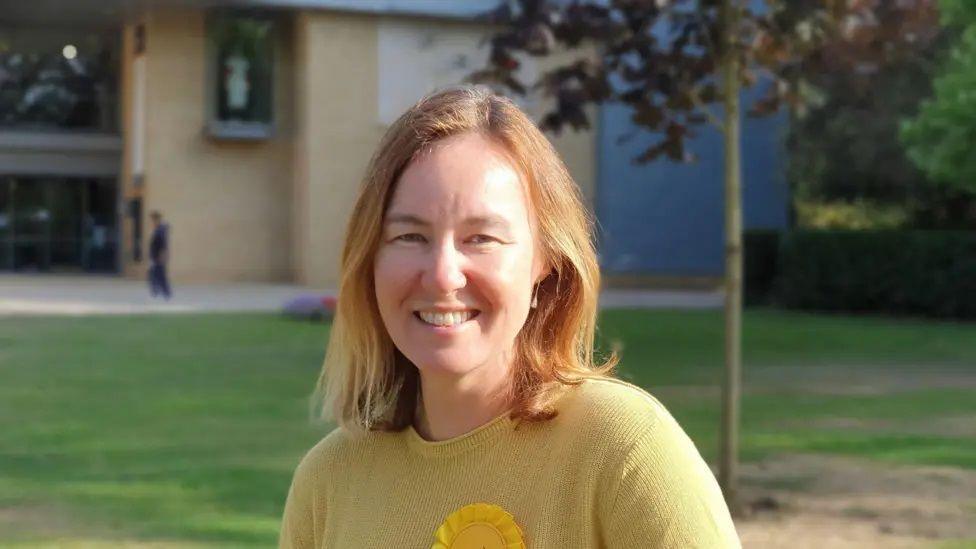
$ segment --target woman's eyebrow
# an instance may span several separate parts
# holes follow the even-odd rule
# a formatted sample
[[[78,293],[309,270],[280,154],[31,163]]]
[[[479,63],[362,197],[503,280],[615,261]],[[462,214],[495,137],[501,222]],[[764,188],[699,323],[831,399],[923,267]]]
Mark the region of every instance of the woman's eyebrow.
[[[392,213],[387,215],[385,220],[385,224],[400,223],[422,226],[428,227],[432,225],[431,223],[415,215],[411,214]]]
[[[487,227],[496,228],[502,230],[509,230],[511,227],[510,223],[502,217],[491,215],[485,216],[473,216],[465,219],[464,224],[470,226]]]

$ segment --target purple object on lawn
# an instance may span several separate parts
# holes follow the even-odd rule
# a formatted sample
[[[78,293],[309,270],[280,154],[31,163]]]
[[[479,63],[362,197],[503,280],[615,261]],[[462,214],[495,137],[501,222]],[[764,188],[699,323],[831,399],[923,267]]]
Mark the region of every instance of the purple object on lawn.
[[[331,295],[303,294],[292,299],[285,303],[283,310],[284,314],[295,318],[321,320],[331,318],[334,313],[336,304],[336,297]]]

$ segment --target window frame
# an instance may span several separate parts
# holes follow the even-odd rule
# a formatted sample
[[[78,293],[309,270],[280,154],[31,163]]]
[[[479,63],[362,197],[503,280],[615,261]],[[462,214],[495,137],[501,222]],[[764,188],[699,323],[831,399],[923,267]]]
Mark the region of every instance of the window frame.
[[[276,78],[278,71],[281,23],[275,15],[266,11],[239,9],[218,8],[207,11],[205,25],[207,56],[205,87],[206,115],[205,134],[214,139],[255,141],[266,140],[275,136],[277,123],[276,102]],[[271,24],[266,43],[270,47],[267,91],[269,115],[269,121],[250,121],[246,122],[221,120],[218,117],[219,108],[218,103],[220,69],[218,65],[219,55],[219,46],[215,32],[216,25],[225,19],[242,18],[255,20]]]

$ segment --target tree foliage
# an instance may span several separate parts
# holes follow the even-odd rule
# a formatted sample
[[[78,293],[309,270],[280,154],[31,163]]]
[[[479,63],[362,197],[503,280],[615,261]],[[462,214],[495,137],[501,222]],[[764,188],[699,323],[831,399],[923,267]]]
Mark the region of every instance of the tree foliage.
[[[942,2],[945,24],[960,26],[962,30],[941,75],[934,82],[934,97],[923,104],[917,116],[905,122],[901,135],[912,161],[932,179],[953,190],[976,194],[976,152],[972,149],[976,143],[976,2],[969,0],[949,0]]]
[[[788,130],[789,180],[797,198],[828,203],[870,201],[882,207],[887,204],[902,206],[909,202],[926,204],[936,198],[926,177],[908,158],[898,134],[901,120],[915,114],[921,102],[932,94],[932,81],[947,51],[950,34],[934,21],[924,34],[915,37],[916,48],[903,50],[901,55],[882,66],[868,79],[842,71],[834,71],[808,75],[819,96],[804,112],[792,117]]]
[[[723,100],[717,74],[725,53],[738,56],[744,86],[765,82],[765,95],[749,109],[757,115],[773,112],[785,105],[801,110],[811,97],[809,75],[840,70],[867,81],[903,47],[914,47],[906,37],[918,36],[937,15],[933,0],[768,0],[739,5],[738,27],[731,30],[733,52],[725,52],[720,0],[522,0],[504,3],[491,17],[500,30],[491,37],[490,66],[472,76],[475,81],[492,83],[519,94],[534,86],[555,99],[554,108],[543,117],[542,127],[557,132],[567,126],[577,129],[589,127],[586,106],[612,101],[629,106],[633,123],[662,137],[636,158],[643,163],[663,156],[676,161],[692,160],[685,143],[697,126],[708,121],[719,123],[721,115],[711,109]],[[514,72],[520,67],[519,55],[544,56],[566,50],[578,52],[533,83],[520,81]]]

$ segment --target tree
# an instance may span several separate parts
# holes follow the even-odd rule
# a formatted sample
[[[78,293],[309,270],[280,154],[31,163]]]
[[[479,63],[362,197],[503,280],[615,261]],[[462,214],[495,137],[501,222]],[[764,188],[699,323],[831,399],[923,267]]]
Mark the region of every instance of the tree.
[[[970,0],[944,0],[942,4],[944,24],[962,27],[961,34],[941,75],[934,81],[935,97],[923,103],[918,115],[904,123],[901,136],[908,149],[908,157],[934,181],[950,189],[976,195],[976,156],[971,148],[976,141],[976,4]]]
[[[831,202],[867,201],[873,204],[904,207],[905,203],[928,204],[935,199],[925,175],[910,162],[898,134],[901,120],[917,113],[920,103],[932,94],[932,82],[946,53],[953,34],[933,20],[932,26],[915,37],[916,48],[904,51],[902,56],[893,57],[873,75],[868,83],[858,75],[842,71],[833,71],[810,75],[809,80],[818,91],[818,96],[803,113],[790,120],[787,141],[789,156],[789,179],[795,196],[808,200]]]
[[[951,47],[961,37],[960,24],[943,24],[933,19],[929,28],[921,28],[913,38],[916,47],[902,50],[900,55],[894,55],[866,81],[858,75],[842,71],[833,71],[810,75],[809,80],[819,93],[802,115],[791,117],[787,137],[788,175],[798,219],[815,215],[820,222],[833,218],[842,227],[872,226],[943,230],[976,228],[976,195],[935,183],[909,159],[905,142],[899,131],[904,119],[916,117],[922,102],[933,94],[933,81],[945,65]],[[954,21],[965,20],[956,14]]]
[[[492,36],[489,66],[471,77],[522,94],[532,86],[556,100],[541,122],[542,128],[557,132],[568,126],[575,129],[589,128],[586,106],[613,101],[629,106],[634,124],[662,138],[639,155],[636,162],[649,162],[662,157],[683,163],[694,159],[684,145],[700,125],[712,124],[722,131],[725,148],[726,246],[725,357],[721,457],[719,481],[733,514],[737,511],[737,458],[741,357],[742,255],[740,137],[740,87],[762,83],[767,93],[749,109],[755,115],[770,114],[785,105],[798,112],[812,95],[807,76],[826,70],[842,70],[867,79],[918,26],[930,22],[934,12],[933,0],[757,0],[745,5],[739,0],[522,0],[504,3],[490,18],[498,30]],[[545,56],[557,53],[570,59],[542,75],[538,83],[525,83],[518,80],[519,55]]]

